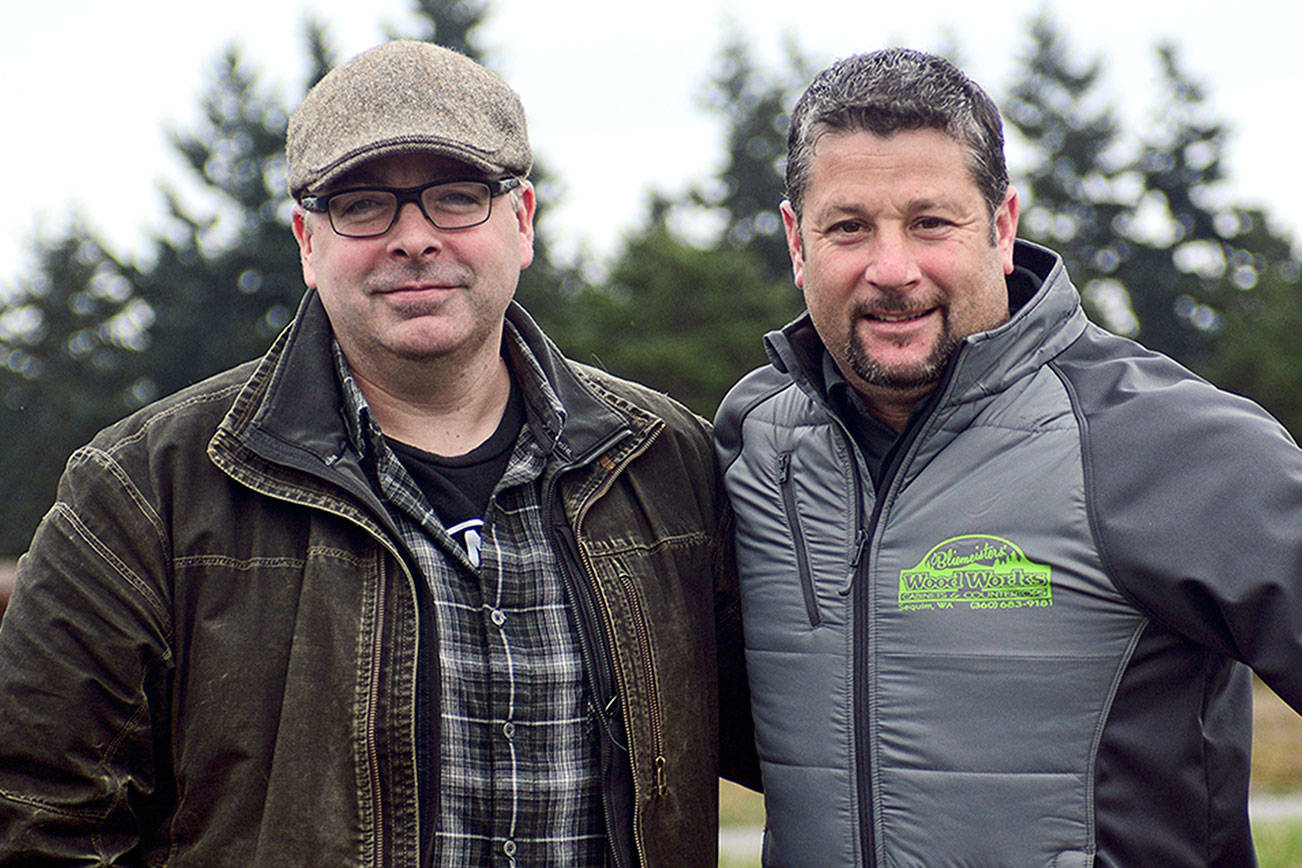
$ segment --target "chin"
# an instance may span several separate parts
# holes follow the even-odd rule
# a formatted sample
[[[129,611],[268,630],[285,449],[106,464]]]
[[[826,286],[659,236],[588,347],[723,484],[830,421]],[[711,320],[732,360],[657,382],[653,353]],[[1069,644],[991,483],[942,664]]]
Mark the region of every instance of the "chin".
[[[402,345],[391,347],[392,355],[406,362],[433,362],[456,355],[459,347],[455,345],[451,346],[440,344],[421,344],[419,345]]]
[[[956,348],[945,342],[926,351],[911,353],[872,353],[865,351],[861,345],[850,344],[847,361],[852,369],[866,384],[907,391],[927,388],[938,382]]]

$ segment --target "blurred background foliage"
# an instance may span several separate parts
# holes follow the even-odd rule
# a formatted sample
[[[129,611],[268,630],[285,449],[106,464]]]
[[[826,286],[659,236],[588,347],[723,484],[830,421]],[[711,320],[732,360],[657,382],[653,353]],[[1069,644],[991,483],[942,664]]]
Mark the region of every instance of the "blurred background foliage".
[[[203,196],[165,191],[170,213],[138,258],[120,262],[82,221],[36,242],[35,269],[0,289],[0,554],[20,554],[52,498],[66,456],[102,426],[162,395],[259,354],[292,316],[303,290],[284,187],[283,132],[291,106],[273,98],[257,65],[234,45],[212,61],[198,126],[172,133],[172,142]],[[1153,62],[1161,81],[1143,129],[1125,129],[1099,77],[1105,57],[1082,59],[1050,12],[1026,22],[1011,83],[1003,93],[986,83],[1007,119],[1012,169],[1023,200],[1022,236],[1060,251],[1091,315],[1099,324],[1173,356],[1219,384],[1261,402],[1295,432],[1302,431],[1301,266],[1292,240],[1271,229],[1270,215],[1228,199],[1223,155],[1229,131],[1174,44],[1154,45]],[[702,83],[702,107],[724,126],[726,149],[718,171],[673,199],[650,191],[645,218],[608,262],[559,262],[550,254],[547,204],[561,194],[564,168],[539,165],[533,175],[540,201],[536,263],[522,275],[518,297],[563,349],[576,358],[666,390],[707,417],[736,378],[765,361],[760,336],[797,316],[803,306],[792,282],[780,217],[787,110],[819,66],[789,42],[783,64],[760,63],[736,27],[723,35],[711,79]],[[477,34],[492,10],[489,0],[419,0],[414,31],[390,36],[434,40],[487,62]],[[325,23],[307,20],[302,41],[310,85],[339,60]]]

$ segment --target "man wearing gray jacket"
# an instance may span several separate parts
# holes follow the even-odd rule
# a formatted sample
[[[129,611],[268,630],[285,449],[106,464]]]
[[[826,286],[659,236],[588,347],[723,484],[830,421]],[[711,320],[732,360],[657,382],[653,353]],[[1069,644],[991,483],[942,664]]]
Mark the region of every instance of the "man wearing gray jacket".
[[[715,433],[736,520],[748,673],[767,804],[766,865],[1196,866],[1253,864],[1247,804],[1251,723],[1250,668],[1293,707],[1302,710],[1302,453],[1284,429],[1254,404],[1214,388],[1166,358],[1089,324],[1059,257],[1016,238],[1019,199],[1008,183],[999,111],[977,85],[940,57],[892,49],[840,61],[816,77],[791,115],[784,217],[795,277],[809,312],[766,339],[771,364],[745,377],[721,404]]]

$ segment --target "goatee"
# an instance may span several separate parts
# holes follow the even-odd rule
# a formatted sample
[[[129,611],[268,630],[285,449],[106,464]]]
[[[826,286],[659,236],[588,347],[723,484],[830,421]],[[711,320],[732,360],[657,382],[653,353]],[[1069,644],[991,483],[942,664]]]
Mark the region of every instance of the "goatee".
[[[928,357],[919,364],[906,366],[888,367],[869,355],[862,342],[857,338],[855,324],[861,319],[869,315],[867,310],[858,306],[850,312],[850,327],[843,349],[844,355],[855,374],[865,382],[872,385],[901,390],[913,390],[934,384],[943,376],[946,367],[958,349],[959,339],[954,336],[949,326],[947,308],[942,305],[938,308],[942,319],[940,336]],[[901,304],[897,306],[888,305],[884,308],[892,312],[905,313],[910,312]],[[883,305],[879,302],[876,309],[880,311],[884,310]]]

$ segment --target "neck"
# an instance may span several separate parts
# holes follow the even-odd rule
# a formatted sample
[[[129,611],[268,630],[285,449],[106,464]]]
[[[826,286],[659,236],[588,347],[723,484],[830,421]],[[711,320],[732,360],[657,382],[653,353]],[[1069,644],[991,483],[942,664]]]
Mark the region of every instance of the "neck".
[[[488,439],[500,424],[510,395],[510,376],[508,367],[499,353],[470,364],[443,363],[439,360],[424,361],[378,375],[374,372],[353,368],[353,376],[369,406],[373,419],[386,436],[433,454],[449,457],[468,453]]]
[[[935,385],[910,389],[897,389],[866,384],[861,381],[851,385],[860,395],[869,411],[879,420],[898,434],[905,428],[914,409],[918,403],[934,390]]]

